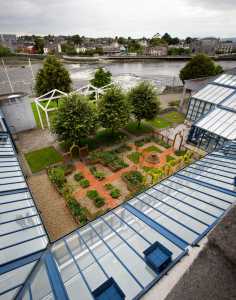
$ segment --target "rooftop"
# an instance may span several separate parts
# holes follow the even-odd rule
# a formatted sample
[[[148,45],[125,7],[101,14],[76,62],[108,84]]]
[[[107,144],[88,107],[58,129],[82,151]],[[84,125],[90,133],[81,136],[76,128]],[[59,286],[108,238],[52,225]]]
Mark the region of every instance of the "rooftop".
[[[117,208],[111,211],[48,246],[48,238],[23,175],[12,143],[9,136],[5,134],[2,138],[0,150],[0,226],[2,230],[0,235],[1,253],[0,272],[1,286],[0,299],[11,299],[18,295],[17,299],[31,299],[30,295],[37,295],[38,299],[54,298],[59,299],[78,299],[78,294],[84,299],[109,299],[109,293],[114,293],[122,299],[138,299],[143,295],[184,256],[216,225],[235,202],[236,194],[234,182],[236,174],[236,143],[232,142],[224,149],[210,154],[160,183],[155,185]],[[98,294],[106,298],[97,298]],[[33,273],[29,275],[33,268]]]

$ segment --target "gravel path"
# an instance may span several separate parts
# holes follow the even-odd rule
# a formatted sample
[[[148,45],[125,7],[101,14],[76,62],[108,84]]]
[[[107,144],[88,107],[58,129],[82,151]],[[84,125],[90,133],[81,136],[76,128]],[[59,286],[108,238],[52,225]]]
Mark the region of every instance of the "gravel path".
[[[48,232],[51,240],[55,240],[77,228],[78,226],[74,221],[70,213],[65,204],[65,200],[61,197],[51,184],[46,173],[36,175],[29,177],[28,182],[38,208],[41,212],[41,216]]]

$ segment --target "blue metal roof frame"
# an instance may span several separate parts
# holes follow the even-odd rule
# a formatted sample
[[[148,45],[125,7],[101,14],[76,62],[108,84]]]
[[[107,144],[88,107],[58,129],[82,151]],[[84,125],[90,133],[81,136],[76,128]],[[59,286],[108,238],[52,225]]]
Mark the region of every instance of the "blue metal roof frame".
[[[62,289],[60,299],[77,299],[78,295],[83,299],[94,299],[94,292],[112,277],[118,287],[125,295],[127,299],[138,299],[178,262],[188,252],[189,248],[196,245],[216,224],[236,202],[236,189],[235,185],[236,169],[236,142],[232,142],[219,151],[210,154],[150,188],[118,207],[93,221],[58,240],[47,250],[37,267],[46,270],[42,280],[36,269],[16,299],[31,299],[30,294],[34,295],[39,290],[33,285],[34,281],[40,281],[40,286],[46,285],[45,293],[40,289],[40,299],[51,298],[58,298],[58,288]],[[157,242],[172,254],[172,262],[160,273],[154,272],[146,262],[144,252]],[[50,271],[50,264],[54,265]]]
[[[8,133],[6,132],[0,134],[0,299],[12,299],[20,289],[48,244],[48,239],[47,234],[42,222],[27,184],[16,154],[14,146]]]

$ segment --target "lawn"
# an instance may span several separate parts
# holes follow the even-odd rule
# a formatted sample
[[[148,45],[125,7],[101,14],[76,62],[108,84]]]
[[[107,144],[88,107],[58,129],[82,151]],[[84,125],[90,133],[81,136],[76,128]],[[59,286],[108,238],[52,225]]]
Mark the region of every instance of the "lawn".
[[[27,162],[33,174],[40,171],[51,165],[59,162],[62,161],[62,157],[60,153],[56,151],[56,150],[53,146],[44,148],[34,151],[26,153],[25,156]]]
[[[40,128],[41,128],[41,126],[38,113],[37,110],[36,105],[33,101],[31,104],[31,107],[33,112],[37,127]],[[45,127],[49,127],[47,125],[46,116],[45,112],[41,109],[40,109],[42,120]],[[49,118],[51,121],[56,113],[56,111],[50,111],[52,112],[48,112]],[[51,102],[49,106],[49,108],[56,107],[57,107],[57,106],[56,102]]]
[[[175,111],[174,111],[162,115],[149,122],[150,124],[159,129],[167,128],[168,127],[172,127],[176,125],[177,124],[181,124],[183,123],[185,119],[185,115],[179,112]]]
[[[150,127],[150,124],[143,122],[142,121],[140,127],[138,127],[138,123],[134,121],[132,121],[126,126],[125,130],[126,130],[130,133],[137,136],[153,132],[153,129],[151,125]]]

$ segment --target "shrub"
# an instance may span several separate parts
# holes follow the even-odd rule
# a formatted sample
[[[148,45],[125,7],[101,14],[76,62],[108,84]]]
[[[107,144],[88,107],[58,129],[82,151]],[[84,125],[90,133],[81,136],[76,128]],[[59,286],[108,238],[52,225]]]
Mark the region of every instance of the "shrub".
[[[173,156],[167,155],[166,160],[168,162],[176,160],[175,159]]]
[[[114,188],[114,186],[112,184],[108,183],[109,184],[105,184],[105,186],[104,186],[106,190],[113,190]]]
[[[98,152],[93,152],[89,155],[88,159],[90,162],[91,163],[97,163],[99,162],[105,166],[109,167],[112,171],[117,171],[123,168],[125,168],[129,166],[114,152],[116,151],[108,151],[100,152],[96,151]]]
[[[171,145],[157,137],[155,137],[154,140],[155,142],[163,147],[169,149],[167,148],[171,148]]]
[[[96,190],[91,190],[87,192],[87,197],[92,200],[93,200],[95,206],[98,208],[102,207],[105,203],[105,199],[100,196]]]
[[[142,154],[138,152],[133,152],[127,156],[133,163],[138,164],[141,156],[142,156]]]
[[[79,203],[72,197],[70,197],[67,201],[67,205],[76,221],[78,219],[81,225],[83,225],[87,223],[88,219],[87,220],[86,209],[82,207],[81,207]]]
[[[79,172],[74,175],[74,179],[78,182],[85,177],[83,175],[81,172]]]
[[[186,154],[187,150],[176,150],[175,153],[176,156],[184,156]]]
[[[64,185],[66,181],[65,175],[65,171],[63,167],[61,166],[57,167],[54,167],[49,169],[48,172],[49,179],[50,179],[52,183],[56,185],[59,189],[63,188]]]
[[[152,184],[156,183],[157,182],[161,179],[164,174],[163,170],[159,169],[159,168],[143,167],[144,171],[148,173],[152,178]]]
[[[145,151],[150,152],[156,152],[160,153],[163,151],[157,147],[153,145],[151,146],[150,146],[144,149]]]
[[[89,190],[91,191],[87,191],[87,195],[89,199],[90,198],[92,200],[97,199],[95,198],[99,196],[99,195],[97,191],[95,190]]]
[[[114,188],[110,193],[111,197],[117,199],[115,198],[119,198],[121,194],[120,190],[116,188]]]
[[[180,101],[178,100],[174,100],[168,103],[170,104],[167,104],[171,107],[179,107],[180,103]]]
[[[90,171],[96,179],[100,180],[99,181],[104,179],[105,178],[105,174],[102,172],[96,170],[98,169],[94,166],[92,166],[91,168],[90,166]]]
[[[79,183],[82,188],[86,188],[90,186],[90,184],[88,180],[84,178],[85,179],[81,179],[79,182]]]
[[[125,172],[122,176],[122,178],[126,183],[127,185],[129,190],[133,192],[141,191],[144,187],[144,176],[140,173],[142,172],[136,171],[130,171],[126,173]]]
[[[98,208],[102,207],[105,203],[105,199],[99,196],[94,200],[95,207],[96,206]]]

